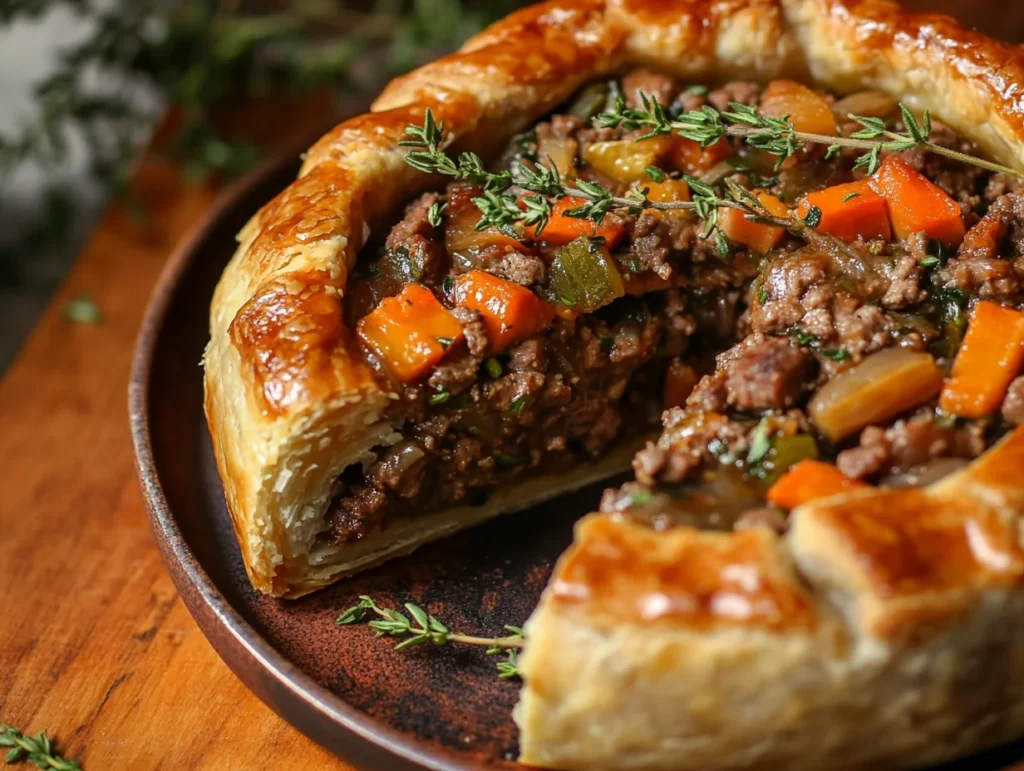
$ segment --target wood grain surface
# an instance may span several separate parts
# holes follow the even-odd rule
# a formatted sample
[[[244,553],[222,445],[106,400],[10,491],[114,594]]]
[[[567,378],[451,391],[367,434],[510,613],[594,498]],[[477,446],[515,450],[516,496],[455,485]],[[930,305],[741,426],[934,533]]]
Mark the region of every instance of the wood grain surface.
[[[290,727],[250,694],[222,663],[190,619],[165,570],[151,537],[134,474],[125,409],[126,387],[134,338],[151,288],[173,245],[203,216],[217,192],[213,186],[189,187],[167,163],[149,154],[136,170],[137,192],[150,218],[144,229],[117,203],[106,213],[66,281],[0,386],[0,721],[34,733],[47,728],[65,756],[79,759],[87,771],[114,769],[349,769]],[[914,0],[915,7],[948,10],[987,31],[1007,37],[1024,38],[1024,3],[1001,0]],[[279,119],[261,122],[282,141],[324,121],[323,103],[315,100],[300,107],[274,107],[275,115],[289,115],[286,130]],[[94,298],[104,317],[96,326],[70,324],[61,315],[66,300],[84,291]],[[245,119],[250,126],[260,122],[257,113]]]

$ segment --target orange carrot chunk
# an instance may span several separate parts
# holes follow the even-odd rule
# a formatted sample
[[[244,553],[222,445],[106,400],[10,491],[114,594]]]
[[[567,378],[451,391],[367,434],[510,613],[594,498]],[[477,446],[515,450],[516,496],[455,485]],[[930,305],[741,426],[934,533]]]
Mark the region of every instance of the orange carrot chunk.
[[[754,222],[748,219],[743,211],[731,208],[720,208],[719,213],[719,227],[729,240],[742,244],[762,254],[770,251],[778,245],[786,231],[783,227]],[[776,197],[764,191],[753,191],[758,200],[770,214],[779,217],[789,217],[791,213],[788,207]]]
[[[954,363],[950,378],[946,382],[940,396],[940,406],[945,412],[962,417],[977,418],[992,414],[999,409],[1010,383],[1020,371],[1024,360],[1024,313],[984,300],[977,305]]]
[[[961,253],[970,251],[993,250],[998,248],[999,243],[1006,234],[1007,226],[1005,221],[993,212],[989,212],[971,228],[967,231],[960,249]]]
[[[608,248],[612,249],[622,241],[626,234],[626,227],[613,216],[606,216],[600,225],[596,225],[593,221],[566,216],[566,211],[585,205],[587,200],[579,197],[567,196],[558,200],[553,207],[553,213],[545,227],[538,236],[536,228],[528,229],[531,238],[557,245],[564,245],[573,241],[581,235],[604,238]]]
[[[918,232],[924,232],[931,238],[939,240],[948,247],[955,248],[964,238],[965,230],[960,207],[949,195],[903,161],[895,157],[888,157],[869,181],[871,188],[886,200],[894,234],[900,239],[905,239]]]
[[[683,137],[673,136],[673,142],[669,154],[672,165],[678,170],[691,175],[704,172],[732,155],[732,148],[729,142],[724,138],[704,148],[697,142]]]
[[[762,115],[775,118],[788,118],[797,131],[835,136],[838,132],[833,113],[827,102],[814,91],[799,83],[789,80],[776,80],[768,84],[763,93],[759,109]]]
[[[456,279],[455,296],[456,305],[480,312],[486,328],[492,352],[496,353],[545,329],[551,322],[554,316],[554,308],[523,286],[497,277],[483,271],[471,271]]]
[[[784,509],[792,509],[808,502],[832,496],[846,491],[863,488],[869,485],[844,475],[833,465],[813,459],[805,459],[796,463],[774,484],[768,489],[767,500],[771,503]]]
[[[452,346],[463,340],[462,325],[437,299],[429,289],[417,284],[407,284],[397,296],[386,298],[372,311],[357,323],[357,334],[377,355],[392,375],[401,382],[411,382],[420,379],[436,366]]]
[[[875,192],[863,181],[837,185],[809,194],[798,203],[797,214],[801,219],[806,218],[812,206],[821,211],[821,218],[815,229],[846,241],[881,239],[890,240],[891,229],[885,200]]]

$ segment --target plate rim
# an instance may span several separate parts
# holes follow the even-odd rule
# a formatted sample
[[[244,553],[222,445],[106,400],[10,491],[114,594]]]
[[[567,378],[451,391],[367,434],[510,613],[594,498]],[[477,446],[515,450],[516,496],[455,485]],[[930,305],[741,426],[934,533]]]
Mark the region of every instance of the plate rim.
[[[189,546],[166,497],[153,452],[150,407],[151,383],[157,345],[172,301],[181,287],[183,276],[226,215],[249,193],[292,164],[309,145],[324,133],[320,131],[288,145],[220,192],[204,215],[174,246],[151,291],[133,348],[128,390],[128,412],[135,469],[153,536],[178,593],[198,627],[217,654],[239,680],[283,720],[346,763],[367,758],[396,771],[471,771],[477,767],[449,754],[441,754],[407,734],[358,710],[301,670],[245,620],[208,575]],[[294,721],[279,702],[285,701],[308,717],[349,733],[351,751],[339,749],[340,742],[324,742],[307,721]],[[267,683],[258,682],[260,672],[270,679]]]

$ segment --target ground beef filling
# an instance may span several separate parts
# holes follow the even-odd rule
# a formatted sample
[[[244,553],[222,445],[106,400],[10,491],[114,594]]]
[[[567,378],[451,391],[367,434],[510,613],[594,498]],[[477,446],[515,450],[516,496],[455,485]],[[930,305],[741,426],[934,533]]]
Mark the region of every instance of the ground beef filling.
[[[569,469],[661,424],[662,436],[635,455],[635,481],[605,493],[600,509],[664,527],[679,525],[785,528],[785,511],[765,504],[766,489],[797,459],[810,456],[827,461],[851,478],[888,485],[924,484],[976,457],[1009,427],[1024,423],[1024,375],[1013,381],[997,414],[982,420],[958,420],[937,410],[936,399],[832,443],[822,436],[810,415],[809,402],[821,387],[880,351],[893,348],[929,354],[947,372],[957,353],[972,306],[983,299],[1018,308],[1024,303],[1024,183],[915,148],[896,155],[943,190],[961,209],[968,234],[959,248],[942,249],[923,232],[894,241],[807,239],[788,233],[766,254],[712,237],[690,213],[616,211],[607,216],[625,235],[609,246],[598,240],[622,281],[625,295],[591,313],[560,313],[549,328],[494,355],[482,317],[452,301],[451,283],[469,271],[483,271],[558,305],[552,275],[564,244],[522,237],[519,242],[475,230],[481,188],[460,182],[411,202],[402,220],[358,267],[349,289],[350,326],[412,282],[429,288],[459,321],[465,342],[418,383],[395,383],[370,351],[366,359],[399,398],[391,409],[398,439],[340,477],[324,537],[338,543],[361,539],[395,517],[413,516],[460,504],[480,505],[494,488],[540,473]],[[617,170],[638,165],[608,153],[629,153],[643,131],[594,127],[588,117],[621,95],[631,107],[642,107],[641,94],[653,95],[671,111],[760,103],[763,87],[738,81],[710,91],[640,68],[607,85],[587,86],[564,114],[555,114],[511,142],[496,164],[555,162],[562,175],[599,183],[621,197],[651,184],[655,177],[617,176]],[[671,184],[689,173],[713,185],[728,176],[743,187],[764,189],[790,206],[810,192],[864,178],[852,150],[826,160],[823,148],[810,148],[776,169],[773,160],[733,139],[705,165],[673,156],[659,161]],[[977,150],[937,124],[931,141],[977,155]],[[844,134],[859,129],[844,122],[850,102],[822,93]],[[879,105],[877,94],[857,103]]]
[[[679,295],[673,293],[646,301],[626,301],[610,314],[557,323],[547,334],[526,340],[497,358],[485,358],[471,346],[454,361],[439,368],[424,387],[404,389],[401,406],[408,418],[396,443],[380,450],[375,460],[364,468],[352,467],[339,481],[340,490],[329,515],[331,537],[339,542],[360,539],[391,517],[423,513],[457,504],[481,505],[495,486],[533,475],[562,471],[600,457],[612,446],[655,429],[660,421],[662,380],[667,361],[660,353],[684,347],[695,326]],[[444,404],[429,405],[429,393],[450,393]],[[465,314],[466,330],[478,322],[473,314]]]

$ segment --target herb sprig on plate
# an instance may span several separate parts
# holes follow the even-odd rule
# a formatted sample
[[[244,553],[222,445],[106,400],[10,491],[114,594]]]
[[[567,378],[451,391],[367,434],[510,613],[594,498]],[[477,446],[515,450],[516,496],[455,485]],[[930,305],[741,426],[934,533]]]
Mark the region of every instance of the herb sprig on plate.
[[[399,650],[428,643],[440,646],[451,642],[485,647],[487,655],[504,654],[507,659],[497,664],[498,678],[503,679],[520,676],[518,668],[518,649],[524,645],[523,630],[519,627],[507,625],[503,628],[510,634],[499,637],[481,637],[453,632],[439,620],[414,603],[404,603],[406,614],[394,609],[380,608],[370,596],[361,595],[358,604],[347,609],[335,620],[337,625],[350,625],[369,620],[367,625],[375,631],[377,636],[399,638],[394,649]]]

